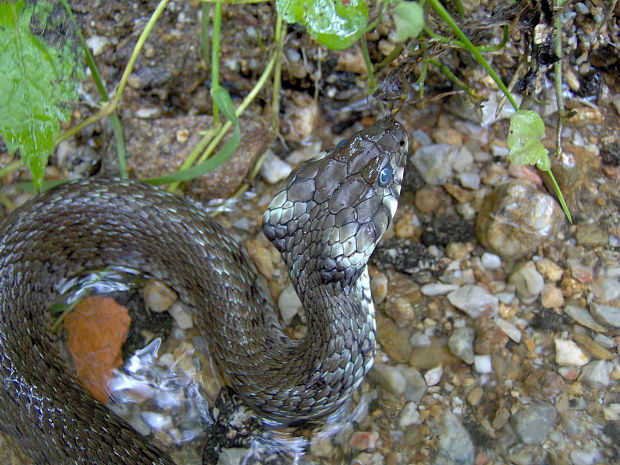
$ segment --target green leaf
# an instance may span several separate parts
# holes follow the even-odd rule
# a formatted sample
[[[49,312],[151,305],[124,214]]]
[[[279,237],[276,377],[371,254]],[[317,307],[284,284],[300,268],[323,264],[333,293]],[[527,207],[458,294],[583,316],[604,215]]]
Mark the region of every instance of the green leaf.
[[[400,41],[405,41],[411,38],[416,38],[424,28],[424,12],[422,7],[416,2],[403,1],[395,6],[392,15],[396,29],[397,39]]]
[[[58,30],[57,26],[62,23],[62,9],[44,0],[28,5],[23,1],[0,2],[0,93],[0,133],[10,153],[19,150],[22,160],[30,169],[35,186],[40,187],[49,154],[53,151],[61,122],[68,120],[71,110],[67,103],[76,99],[78,80],[83,74],[79,66],[81,54],[67,29]]]
[[[276,0],[277,9],[285,22],[290,23],[298,22],[306,27],[311,35],[320,43],[333,50],[339,50],[347,48],[357,41],[365,31],[368,19],[368,9],[367,0]]]
[[[540,169],[544,171],[550,171],[550,160],[548,155],[548,151],[543,145],[541,141],[545,134],[545,127],[542,118],[534,111],[519,110],[511,117],[509,133],[507,140],[508,148],[510,149],[509,156],[510,161],[517,164],[534,164]]]
[[[169,175],[156,178],[146,179],[145,181],[155,185],[159,185],[190,180],[217,169],[221,165],[226,162],[239,146],[241,141],[241,134],[239,122],[230,96],[227,90],[222,87],[218,86],[211,89],[211,96],[224,115],[230,120],[233,125],[234,129],[232,137],[225,143],[219,151],[202,163],[192,167]]]

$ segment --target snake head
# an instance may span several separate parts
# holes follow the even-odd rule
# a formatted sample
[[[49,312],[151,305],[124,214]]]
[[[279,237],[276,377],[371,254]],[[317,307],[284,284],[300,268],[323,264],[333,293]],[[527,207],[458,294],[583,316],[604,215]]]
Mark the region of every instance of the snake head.
[[[275,196],[263,217],[263,231],[281,253],[290,268],[293,284],[303,280],[309,284],[341,283],[343,288],[352,284],[363,271],[372,252],[389,225],[396,211],[408,149],[407,133],[402,124],[392,118],[386,118],[360,131],[332,150],[322,154],[293,171],[287,181],[286,187]],[[302,275],[307,277],[300,281]]]

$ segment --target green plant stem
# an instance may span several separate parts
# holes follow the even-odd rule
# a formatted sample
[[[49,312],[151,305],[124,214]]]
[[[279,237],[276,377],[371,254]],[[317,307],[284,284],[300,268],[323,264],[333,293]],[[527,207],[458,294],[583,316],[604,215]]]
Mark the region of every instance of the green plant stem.
[[[209,52],[210,48],[210,43],[208,27],[209,27],[209,19],[211,11],[211,3],[204,2],[201,6],[201,50],[203,60],[208,69],[210,65],[210,56]]]
[[[81,46],[85,54],[86,63],[90,70],[92,78],[100,95],[101,100],[104,104],[109,102],[109,98],[106,84],[97,66],[93,56],[85,40],[80,27],[67,1],[68,0],[60,0],[62,4],[75,27],[80,41]],[[117,157],[119,166],[119,174],[121,178],[128,178],[126,155],[126,146],[122,126],[119,118],[115,111],[107,115],[113,131],[116,144]],[[57,138],[56,144],[65,139],[63,134]]]
[[[232,125],[231,121],[227,121],[216,130],[210,130],[202,139],[187,157],[179,170],[180,171],[187,169],[193,165],[199,155],[201,155],[200,159],[197,163],[201,163],[210,156]],[[236,109],[235,113],[239,118],[248,106],[256,97],[267,81],[274,67],[277,60],[277,52],[274,51],[267,64],[261,76],[251,91]],[[179,183],[172,183],[168,190],[174,192],[178,187]]]
[[[571,214],[566,203],[561,190],[551,170],[547,171],[547,172],[552,183],[555,191],[558,197],[558,200],[570,224],[573,223]]]
[[[113,113],[117,108],[128,79],[132,71],[138,56],[144,44],[154,25],[161,15],[170,0],[160,0],[158,6],[152,15],[133,49],[132,54],[126,66],[116,91],[113,99],[102,106],[98,112],[80,123],[67,130],[57,138],[57,142],[64,140],[76,134],[85,127]]]
[[[464,48],[470,52],[476,60],[487,72],[506,96],[515,110],[518,110],[518,104],[501,80],[497,74],[484,58],[478,48],[472,44],[459,27],[451,16],[443,6],[439,0],[427,0],[428,2],[439,16],[448,24],[456,36],[462,41]]]
[[[376,90],[377,86],[374,75],[373,66],[369,54],[368,46],[366,38],[364,33],[360,39],[360,43],[365,64],[367,71],[368,90],[368,94],[372,94]]]
[[[219,88],[219,60],[220,54],[221,34],[222,12],[222,2],[216,2],[213,14],[213,30],[211,52],[211,89]],[[213,103],[213,114],[214,124],[219,126],[219,111],[217,104]]]
[[[482,46],[478,47],[478,50],[482,52],[493,52],[501,50],[506,44],[508,42],[509,36],[509,29],[508,25],[503,25],[502,28],[503,32],[502,39],[498,45],[494,46]]]
[[[457,77],[448,67],[436,60],[428,58],[426,61],[435,66],[439,68],[442,73],[447,77],[455,84],[459,87],[463,89],[469,95],[473,98],[477,100],[481,100],[481,96],[480,96],[469,86],[464,82]]]
[[[0,168],[0,177],[2,177],[23,166],[23,165],[22,161],[18,159],[13,162],[2,168]]]
[[[272,122],[272,127],[277,132],[279,128],[280,97],[281,83],[282,53],[284,42],[284,37],[286,33],[286,27],[284,24],[280,14],[278,13],[276,17],[275,31],[274,35],[276,60],[274,67],[273,82],[272,105],[271,104]]]

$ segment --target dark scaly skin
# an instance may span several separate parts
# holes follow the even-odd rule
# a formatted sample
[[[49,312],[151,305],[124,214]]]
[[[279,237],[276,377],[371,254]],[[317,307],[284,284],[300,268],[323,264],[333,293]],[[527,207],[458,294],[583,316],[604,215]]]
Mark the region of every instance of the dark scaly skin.
[[[193,311],[196,325],[205,333],[212,355],[230,386],[260,415],[273,423],[286,424],[320,420],[340,410],[370,368],[375,350],[375,322],[365,263],[394,215],[407,151],[407,135],[400,123],[388,118],[359,132],[334,151],[297,169],[264,215],[264,232],[282,253],[308,317],[308,337],[299,341],[288,339],[280,328],[269,293],[245,251],[212,219],[187,201],[137,181],[94,178],[69,183],[39,196],[12,213],[0,227],[0,428],[12,434],[38,464],[173,464],[171,459],[85,392],[65,366],[51,342],[47,309],[66,279],[86,269],[117,265],[142,270],[170,284]],[[394,177],[383,187],[377,177],[388,164]]]

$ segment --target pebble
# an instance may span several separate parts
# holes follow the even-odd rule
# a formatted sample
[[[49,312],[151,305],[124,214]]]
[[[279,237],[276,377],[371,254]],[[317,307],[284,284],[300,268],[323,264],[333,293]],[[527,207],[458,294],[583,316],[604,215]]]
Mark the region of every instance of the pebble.
[[[485,248],[505,259],[514,260],[528,255],[546,240],[553,236],[564,221],[561,209],[553,197],[540,191],[532,184],[526,181],[514,180],[503,184],[494,189],[485,199],[476,219],[476,230],[478,239]]]
[[[610,351],[600,345],[595,341],[585,334],[581,333],[577,333],[573,335],[573,337],[577,343],[581,345],[591,356],[597,359],[604,360],[611,360],[615,357]]]
[[[550,281],[557,282],[562,278],[564,271],[561,267],[551,260],[547,258],[542,258],[536,262],[537,269],[544,278]]]
[[[463,136],[461,132],[449,127],[439,127],[434,131],[432,136],[436,143],[441,144],[449,144],[457,147],[463,145]]]
[[[412,348],[409,342],[410,333],[408,329],[401,328],[389,318],[377,315],[377,339],[385,353],[394,361],[398,363],[405,363],[409,361],[412,352]]]
[[[474,323],[476,336],[474,350],[478,354],[494,354],[501,350],[507,343],[509,338],[496,324],[494,319],[489,317],[476,319]]]
[[[289,326],[294,318],[302,308],[302,304],[292,284],[289,284],[281,293],[278,299],[278,306],[282,320],[285,326]]]
[[[558,365],[567,366],[581,366],[585,365],[589,362],[589,358],[573,340],[556,338],[554,340],[556,355],[555,360]]]
[[[515,286],[517,295],[522,302],[526,304],[530,304],[536,301],[539,295],[543,291],[544,281],[542,275],[538,272],[534,263],[530,261],[522,264],[518,265],[510,276],[508,281]]]
[[[492,360],[490,355],[476,355],[474,358],[474,367],[476,371],[481,374],[493,373]]]
[[[397,368],[406,381],[406,387],[404,393],[405,400],[417,403],[422,399],[427,390],[427,385],[425,379],[420,372],[406,365],[398,365]]]
[[[479,174],[474,172],[464,171],[466,172],[461,172],[457,173],[456,177],[463,188],[474,190],[479,190],[481,180]]]
[[[188,329],[193,327],[192,315],[190,311],[182,304],[179,302],[177,302],[171,306],[168,311],[175,321],[177,325],[180,329]]]
[[[597,332],[606,332],[607,328],[595,321],[590,312],[588,312],[585,308],[574,305],[568,305],[564,308],[564,312],[568,315],[574,320],[581,325],[591,329]]]
[[[557,287],[551,284],[545,283],[541,292],[541,303],[544,308],[558,308],[564,306],[564,298],[561,290]]]
[[[462,328],[458,328],[453,331],[448,340],[448,347],[453,354],[468,364],[474,363],[474,353],[473,349],[474,341],[474,329],[469,327],[464,327]]]
[[[601,283],[601,292],[600,299],[609,302],[618,299],[620,296],[620,283],[617,279],[611,278],[604,278]]]
[[[620,93],[616,94],[615,94],[612,99],[612,103],[619,116],[620,114]]]
[[[378,304],[384,301],[387,295],[388,289],[388,280],[387,276],[383,273],[380,272],[371,278],[371,290],[374,302]]]
[[[438,384],[442,377],[444,372],[443,367],[439,366],[433,368],[429,370],[424,374],[424,378],[428,386],[433,386]]]
[[[414,203],[416,208],[422,213],[430,213],[436,211],[441,203],[441,190],[435,186],[427,185],[415,192]]]
[[[417,405],[413,402],[408,402],[403,408],[399,416],[398,423],[401,429],[404,429],[412,425],[418,425],[422,423],[422,419],[418,411]]]
[[[275,272],[275,268],[273,264],[271,251],[262,244],[260,240],[250,239],[245,242],[246,248],[252,260],[257,267],[259,272],[268,280],[272,278]]]
[[[371,374],[376,380],[393,393],[399,395],[404,394],[407,387],[407,380],[398,368],[381,363],[375,363],[372,369]]]
[[[593,450],[575,449],[570,452],[570,458],[572,465],[593,465],[602,462],[603,458],[601,454],[598,450]]]
[[[140,414],[141,419],[147,424],[152,431],[159,431],[170,428],[172,424],[172,420],[169,416],[156,412],[143,411]]]
[[[534,445],[541,444],[547,437],[550,431],[555,427],[558,417],[557,411],[553,405],[541,402],[526,406],[512,415],[512,423],[515,430],[523,442],[528,445]]]
[[[397,297],[392,304],[388,303],[385,307],[386,313],[396,322],[399,327],[403,328],[412,326],[415,320],[415,312],[413,304],[408,298],[402,297]]]
[[[349,442],[351,446],[355,449],[359,451],[363,451],[372,450],[376,449],[379,438],[379,434],[374,431],[370,432],[356,432],[351,435]]]
[[[595,319],[600,323],[609,326],[620,328],[620,307],[592,302],[589,307],[590,312]]]
[[[457,416],[450,411],[445,411],[440,422],[435,428],[439,437],[437,454],[432,465],[467,465],[474,464],[475,454],[475,450],[473,442],[468,431],[462,424]]]
[[[502,265],[502,260],[498,255],[486,252],[481,256],[481,263],[484,268],[491,270],[500,268]]]
[[[93,35],[86,40],[87,45],[92,51],[93,56],[97,56],[101,54],[106,46],[111,43],[110,39],[104,36]]]
[[[313,435],[310,444],[310,450],[313,455],[320,458],[327,458],[331,457],[334,453],[334,448],[332,444],[331,438],[325,435],[315,434],[317,435]]]
[[[248,453],[248,449],[244,448],[223,448],[219,454],[218,459],[217,465],[240,465]]]
[[[499,305],[499,300],[485,289],[476,285],[465,285],[449,293],[447,297],[451,304],[468,315],[472,318],[477,318],[487,313],[496,313]]]
[[[453,173],[453,165],[458,149],[452,145],[446,144],[432,144],[434,145],[424,146],[418,149],[410,159],[426,183],[431,184],[438,185],[446,183],[451,177]]]
[[[582,368],[581,372],[580,381],[594,389],[600,389],[609,385],[611,380],[610,377],[613,367],[612,363],[602,360],[598,360],[589,363]]]
[[[473,166],[474,158],[471,152],[467,146],[461,146],[457,152],[453,162],[453,166],[454,171],[458,173],[467,171],[471,171]]]
[[[416,141],[422,146],[427,146],[432,144],[432,140],[430,136],[424,131],[420,129],[415,129],[412,134],[412,138]]]
[[[430,296],[444,295],[455,290],[459,288],[459,286],[455,284],[448,284],[437,282],[424,285],[419,289],[423,295]]]
[[[515,325],[508,321],[501,318],[496,318],[495,322],[498,328],[504,332],[510,339],[517,343],[520,343],[522,336],[521,332]]]
[[[169,309],[178,297],[175,291],[159,280],[153,279],[148,279],[142,290],[142,295],[146,305],[151,311],[159,313],[163,312]]]
[[[608,244],[609,238],[607,233],[601,229],[595,224],[586,224],[588,225],[583,225],[577,228],[576,237],[578,244],[587,247],[591,247],[604,246]]]
[[[273,185],[283,180],[292,172],[292,166],[274,154],[272,150],[267,150],[263,163],[261,166],[260,171],[261,175],[266,182]]]

